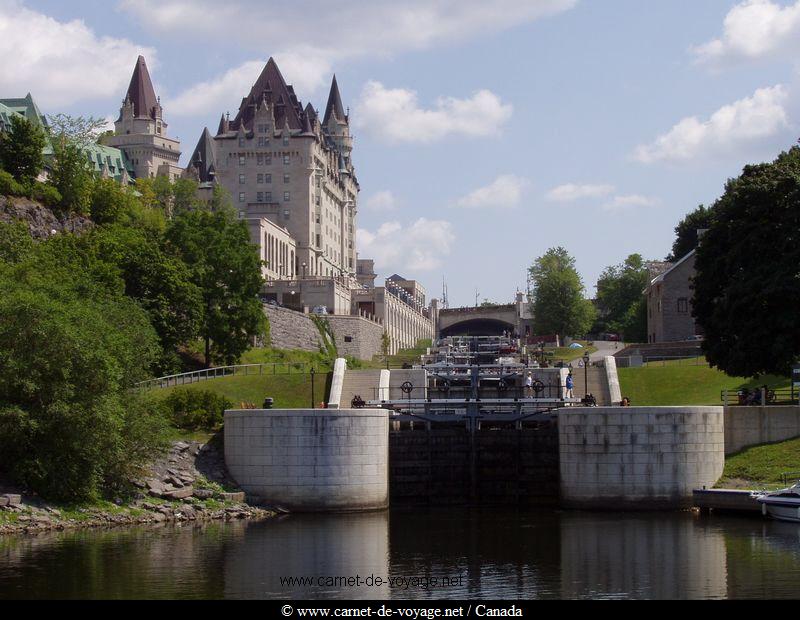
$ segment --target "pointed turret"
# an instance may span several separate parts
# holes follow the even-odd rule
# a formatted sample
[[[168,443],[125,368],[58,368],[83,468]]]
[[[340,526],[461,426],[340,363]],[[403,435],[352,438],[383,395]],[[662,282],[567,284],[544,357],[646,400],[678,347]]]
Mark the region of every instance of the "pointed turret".
[[[339,122],[346,123],[348,120],[344,110],[344,109],[335,74],[333,78],[323,123],[326,126],[333,114]]]
[[[133,104],[135,118],[144,118],[148,117],[154,120],[160,116],[160,105],[153,86],[146,62],[143,56],[139,56],[137,61],[127,93],[126,100]]]
[[[217,135],[221,135],[227,133],[229,130],[229,120],[224,113],[221,117],[220,123],[218,128]]]
[[[270,58],[261,74],[252,88],[250,94],[244,98],[236,117],[232,122],[232,127],[236,129],[242,124],[249,128],[251,126],[256,107],[256,103],[261,101],[266,91],[268,95],[267,100],[275,103],[275,122],[279,126],[286,122],[292,130],[302,130],[301,109],[299,101],[295,107],[296,98],[292,89],[287,85],[274,59]]]
[[[216,155],[214,141],[208,129],[205,128],[195,149],[190,160],[191,166],[195,167],[200,181],[205,182],[213,181],[216,164]]]

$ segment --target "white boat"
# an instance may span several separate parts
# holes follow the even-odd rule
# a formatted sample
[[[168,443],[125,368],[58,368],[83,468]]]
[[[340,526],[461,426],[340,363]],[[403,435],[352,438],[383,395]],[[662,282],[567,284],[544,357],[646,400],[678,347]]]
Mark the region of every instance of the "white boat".
[[[760,494],[756,498],[762,507],[762,514],[768,515],[777,520],[800,523],[800,482],[791,487],[773,492]]]

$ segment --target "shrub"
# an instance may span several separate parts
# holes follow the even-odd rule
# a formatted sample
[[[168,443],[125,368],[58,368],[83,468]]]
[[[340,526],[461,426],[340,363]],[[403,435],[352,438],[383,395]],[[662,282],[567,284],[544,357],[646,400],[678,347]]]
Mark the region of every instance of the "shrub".
[[[54,186],[39,182],[36,182],[33,187],[31,193],[31,198],[41,203],[50,208],[59,206],[62,200],[62,197],[60,193]]]
[[[218,427],[222,424],[225,410],[233,407],[234,403],[225,397],[209,390],[187,389],[176,389],[165,399],[164,403],[171,421],[176,427],[187,430],[208,429],[213,429]]]
[[[0,170],[0,195],[13,196],[21,196],[25,194],[25,189],[21,184],[16,181],[12,175],[4,170]]]

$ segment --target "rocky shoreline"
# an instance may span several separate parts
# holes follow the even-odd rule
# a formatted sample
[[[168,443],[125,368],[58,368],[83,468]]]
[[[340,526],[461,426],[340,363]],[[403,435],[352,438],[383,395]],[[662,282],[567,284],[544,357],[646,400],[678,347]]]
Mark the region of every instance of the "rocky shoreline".
[[[249,505],[243,492],[239,491],[227,473],[221,452],[211,443],[180,441],[172,444],[170,452],[150,467],[141,478],[131,481],[138,491],[129,501],[101,502],[95,505],[72,507],[57,506],[18,491],[5,492],[0,488],[0,535],[22,535],[56,531],[135,526],[141,525],[220,521],[261,520],[277,515],[277,511]]]

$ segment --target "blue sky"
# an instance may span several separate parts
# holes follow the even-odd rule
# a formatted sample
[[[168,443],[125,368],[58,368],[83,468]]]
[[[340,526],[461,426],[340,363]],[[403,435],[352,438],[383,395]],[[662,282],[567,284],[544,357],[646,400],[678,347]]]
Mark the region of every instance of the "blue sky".
[[[434,297],[447,279],[451,305],[473,304],[476,297],[508,302],[526,284],[526,268],[549,247],[563,245],[574,256],[590,295],[602,270],[635,252],[660,260],[669,252],[676,223],[698,204],[712,202],[746,163],[768,160],[795,143],[800,133],[796,60],[800,47],[800,0],[495,0],[320,1],[213,0],[0,0],[0,97],[34,94],[44,111],[115,117],[138,53],[145,53],[173,135],[180,136],[187,157],[205,125],[215,131],[221,112],[234,111],[271,54],[302,100],[323,109],[332,73],[336,72],[356,138],[354,159],[362,189],[358,224],[360,256],[376,258],[382,276],[396,272],[422,281]]]

